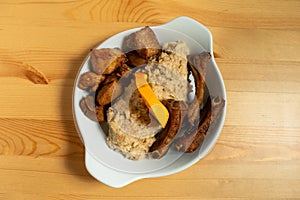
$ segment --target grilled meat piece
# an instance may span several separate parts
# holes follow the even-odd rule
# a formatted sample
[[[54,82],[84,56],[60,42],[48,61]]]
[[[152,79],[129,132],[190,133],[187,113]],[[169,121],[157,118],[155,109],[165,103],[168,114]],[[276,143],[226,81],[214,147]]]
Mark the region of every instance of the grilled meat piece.
[[[121,65],[121,66],[117,68],[116,72],[116,76],[119,78],[124,77],[122,76],[126,76],[126,73],[130,71],[130,69],[128,65],[124,64]]]
[[[100,89],[106,85],[107,85],[112,82],[116,81],[117,82],[119,78],[120,77],[116,76],[115,72],[114,74],[108,75],[107,75],[105,79],[102,83],[99,88]]]
[[[109,83],[102,86],[97,95],[97,102],[101,105],[106,105],[110,103],[117,97],[121,94],[121,89],[120,87],[116,87],[118,83],[117,80],[113,80],[113,81]]]
[[[90,119],[94,121],[97,121],[97,117],[96,116],[95,111],[94,96],[92,95],[88,95],[90,96],[87,96],[82,99],[81,99],[80,103],[80,107],[84,114]]]
[[[102,105],[96,106],[95,105],[94,95],[89,95],[85,97],[80,101],[80,107],[84,114],[90,119],[94,121],[102,122],[106,121],[106,108],[103,106]]]
[[[101,105],[103,106],[108,104],[110,103],[116,98],[120,95],[123,89],[123,85],[121,85],[125,82],[123,80],[122,83],[118,83],[119,79],[122,77],[126,77],[126,73],[130,71],[130,68],[125,64],[123,64],[117,68],[115,72],[110,75],[106,76],[105,80],[102,83],[99,88],[99,90],[97,94],[97,102]]]
[[[187,133],[181,137],[177,139],[176,139],[174,143],[177,150],[189,153],[193,152],[198,148],[200,144],[204,139],[211,131],[220,115],[221,111],[225,104],[225,100],[220,97],[216,97],[211,100],[209,99],[206,104],[204,108],[204,113],[206,113],[205,117],[204,117],[200,123],[200,125],[197,129],[192,131],[191,133]]]
[[[166,107],[170,113],[170,117],[166,126],[160,133],[156,134],[156,140],[150,148],[149,153],[150,157],[157,159],[158,159],[164,156],[167,152],[169,148],[171,143],[179,132],[179,131],[181,127],[182,111],[182,107],[185,107],[185,103],[183,101],[181,102],[173,100],[169,99],[171,100],[163,100],[162,102]]]
[[[128,61],[127,61],[130,66],[133,67],[141,66],[142,65],[147,64],[148,61],[144,58],[140,57],[136,51],[131,51],[127,53],[126,54],[127,59],[128,57]]]
[[[90,52],[91,60],[91,70],[97,74],[99,75],[104,74],[110,74],[114,71],[120,66],[127,61],[125,54],[118,48],[104,48],[100,49],[94,49]]]
[[[96,116],[99,122],[103,122],[106,121],[105,109],[104,106],[100,105],[101,106],[96,106],[96,109],[95,110]]]
[[[209,52],[203,52],[197,55],[192,55],[188,56],[188,63],[194,77],[195,83],[196,92],[195,93],[195,97],[191,104],[190,103],[187,115],[189,123],[193,126],[194,125],[198,123],[195,121],[199,119],[199,113],[203,99],[205,88],[205,82],[206,70],[207,66],[206,65],[207,61],[211,58],[211,56]]]
[[[130,70],[130,68],[125,64],[124,64],[119,67],[118,67],[114,73],[107,75],[103,82],[102,81],[101,87],[103,87],[103,86],[108,84],[114,81],[118,81],[121,77],[125,77],[127,72],[131,71]]]
[[[149,26],[146,26],[140,30],[131,34],[125,38],[123,42],[123,46],[125,51],[131,51],[136,50],[141,57],[147,59],[154,56],[160,52],[160,46],[155,34]]]
[[[85,90],[89,90],[89,89],[93,92],[95,92],[97,89],[100,83],[105,79],[105,75],[98,75],[92,72],[85,72],[85,73],[81,75],[79,80],[78,87],[81,89]]]
[[[95,90],[98,89],[99,84],[96,84],[96,77],[105,77],[101,81],[100,87],[96,94],[97,105],[95,108],[95,97],[94,99],[95,94],[91,94],[85,98],[81,100],[80,105],[81,109],[85,114],[87,116],[92,120],[102,122],[106,120],[105,106],[109,104],[122,93],[122,85],[118,84],[118,80],[130,70],[130,69],[125,63],[117,68],[113,74],[105,76],[103,75],[98,75],[92,72],[88,72],[82,75],[80,82],[78,86],[82,88],[86,88],[90,85],[95,84]]]

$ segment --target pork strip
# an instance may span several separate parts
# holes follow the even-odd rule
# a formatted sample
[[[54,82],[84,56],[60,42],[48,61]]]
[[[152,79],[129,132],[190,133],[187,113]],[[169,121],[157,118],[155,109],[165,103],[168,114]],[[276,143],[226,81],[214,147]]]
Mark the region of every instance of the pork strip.
[[[189,106],[187,117],[189,122],[192,126],[196,124],[196,122],[199,118],[199,113],[203,99],[205,88],[205,84],[206,70],[207,66],[206,65],[207,61],[211,58],[211,56],[209,52],[203,52],[201,53],[196,55],[192,55],[188,56],[188,61],[189,67],[194,77],[195,83],[196,92],[195,93],[195,97],[191,104]]]
[[[203,109],[207,111],[206,115],[200,124],[200,125],[196,130],[189,134],[186,133],[186,134],[179,138],[175,140],[174,144],[177,150],[189,153],[193,152],[198,148],[200,144],[209,133],[210,133],[214,126],[220,115],[221,111],[225,104],[225,100],[220,97],[216,97],[209,101],[208,101]]]
[[[96,106],[95,111],[98,122],[102,122],[106,121],[105,109],[104,106],[100,105],[101,106]]]
[[[150,151],[150,156],[153,158],[158,159],[164,156],[167,152],[169,148],[171,143],[179,132],[181,125],[182,113],[182,109],[180,108],[184,107],[184,102],[182,102],[171,100],[165,100],[161,102],[166,106],[168,110],[170,115],[169,114],[170,117],[166,126],[160,133],[156,134],[156,140],[150,148],[149,153]]]

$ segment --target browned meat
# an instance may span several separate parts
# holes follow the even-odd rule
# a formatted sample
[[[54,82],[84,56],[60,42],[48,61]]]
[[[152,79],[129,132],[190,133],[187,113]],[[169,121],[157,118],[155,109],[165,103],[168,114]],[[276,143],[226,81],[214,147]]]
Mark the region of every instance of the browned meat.
[[[189,106],[188,112],[187,115],[190,125],[195,125],[196,120],[200,119],[199,118],[199,113],[203,99],[205,87],[206,65],[207,61],[209,60],[211,56],[209,52],[203,52],[197,55],[192,55],[188,56],[188,63],[194,77],[195,83],[196,92],[195,93],[195,97],[193,101]]]
[[[100,105],[104,106],[110,103],[116,98],[120,95],[123,89],[123,85],[122,84],[124,81],[122,83],[118,83],[119,79],[122,77],[126,76],[126,73],[130,71],[130,68],[125,64],[123,64],[117,68],[115,72],[110,75],[107,75],[105,79],[100,86],[99,90],[97,94],[97,101]]]
[[[92,72],[85,72],[85,73],[81,75],[79,80],[78,87],[84,90],[89,90],[90,88],[92,92],[96,91],[100,83],[105,79],[105,75],[98,75]]]
[[[92,71],[99,75],[104,74],[110,74],[114,71],[120,66],[127,61],[125,54],[118,48],[104,48],[100,49],[93,49],[90,54],[91,58],[91,65]]]
[[[136,50],[141,57],[146,59],[155,55],[159,53],[160,51],[160,46],[155,34],[149,26],[146,26],[140,30],[131,34],[125,38],[123,44],[125,51],[131,51]]]
[[[220,115],[221,111],[225,104],[225,100],[220,97],[216,97],[211,100],[210,101],[209,99],[204,108],[204,113],[207,113],[206,114],[199,126],[196,130],[191,133],[187,133],[181,137],[177,139],[176,139],[174,143],[177,150],[189,153],[193,152],[198,148],[200,144],[203,140],[211,131]]]
[[[130,71],[130,69],[128,65],[124,64],[121,65],[121,66],[117,68],[116,75],[119,79],[120,78],[126,75],[126,73]]]
[[[105,113],[105,109],[104,106],[100,105],[101,106],[96,106],[95,113],[96,111],[96,116],[99,122],[104,122],[106,119]]]
[[[108,84],[114,81],[118,82],[116,81],[118,81],[118,76],[116,76],[115,72],[114,74],[108,75],[107,75],[105,79],[102,83],[101,85],[103,88],[103,86]]]
[[[171,143],[179,132],[181,125],[182,113],[182,109],[180,108],[184,107],[184,102],[182,102],[171,100],[165,100],[161,102],[167,107],[167,108],[169,112],[170,116],[166,127],[159,133],[155,136],[156,140],[150,148],[150,157],[157,159],[158,159],[164,156],[167,152]]]
[[[136,51],[132,51],[127,53],[126,54],[127,59],[128,57],[128,61],[127,61],[130,66],[133,67],[141,66],[142,65],[147,64],[147,60],[144,58],[140,57]]]
[[[80,101],[80,107],[85,115],[90,119],[94,121],[103,122],[106,120],[105,109],[105,107],[101,105],[99,106],[95,106],[94,96],[92,95],[88,95],[90,96],[87,96]]]
[[[101,86],[106,85],[114,81],[117,81],[122,77],[126,75],[126,73],[130,71],[130,68],[125,64],[124,64],[119,67],[118,67],[114,73],[107,75],[103,82],[102,82]]]
[[[120,87],[116,87],[118,83],[117,80],[113,80],[113,81],[109,83],[102,86],[98,93],[97,98],[98,103],[103,106],[108,104],[110,103],[121,94],[122,90],[122,88]]]
[[[86,98],[81,99],[80,103],[80,107],[84,114],[90,119],[94,121],[97,121],[97,117],[96,116],[95,111],[94,96],[90,95],[88,96],[84,97]]]

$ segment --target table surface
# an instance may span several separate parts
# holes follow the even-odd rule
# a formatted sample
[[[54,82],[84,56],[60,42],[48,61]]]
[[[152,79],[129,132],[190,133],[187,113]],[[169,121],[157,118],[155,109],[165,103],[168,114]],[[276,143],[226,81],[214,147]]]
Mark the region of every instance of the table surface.
[[[240,0],[226,1],[163,1],[159,0],[139,1],[135,0],[69,1],[56,0],[51,1],[1,0],[0,5],[0,167],[0,199],[141,199],[188,199],[211,198],[262,198],[300,198],[300,22],[300,1],[257,1],[244,1]],[[225,81],[228,107],[225,125],[217,144],[209,155],[191,167],[177,174],[157,178],[140,180],[120,189],[111,188],[97,181],[87,173],[84,162],[84,148],[78,136],[73,122],[71,104],[73,82],[81,63],[89,50],[110,36],[127,29],[149,25],[159,25],[179,16],[189,16],[201,22],[211,30],[214,39],[213,43],[216,60]],[[47,79],[49,84],[33,84]]]

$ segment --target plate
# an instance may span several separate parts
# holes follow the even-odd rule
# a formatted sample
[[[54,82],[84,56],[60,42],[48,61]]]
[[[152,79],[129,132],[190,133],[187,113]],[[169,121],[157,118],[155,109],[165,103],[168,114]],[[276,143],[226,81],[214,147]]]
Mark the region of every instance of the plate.
[[[98,180],[107,185],[113,187],[118,188],[140,179],[162,176],[173,174],[183,170],[194,164],[207,155],[217,141],[224,123],[226,111],[226,104],[212,132],[207,136],[198,150],[190,154],[181,154],[171,151],[165,156],[159,160],[151,159],[144,159],[137,161],[128,160],[118,153],[110,149],[106,144],[105,135],[101,126],[96,122],[89,119],[84,115],[79,106],[80,100],[89,93],[77,87],[80,75],[89,70],[89,56],[87,56],[80,69],[75,80],[73,92],[73,115],[77,130],[85,146],[85,161],[86,167],[90,174]],[[179,17],[163,25],[150,27],[155,33],[160,43],[181,40],[186,42],[190,50],[190,53],[199,53],[205,50],[211,53],[212,57],[207,64],[207,75],[206,79],[207,87],[211,95],[219,95],[226,101],[226,91],[222,77],[213,56],[212,43],[212,36],[209,30],[204,26],[198,22],[188,17]],[[95,48],[108,48],[121,47],[124,37],[132,33],[141,29],[142,27],[128,30],[115,35],[111,37]]]

